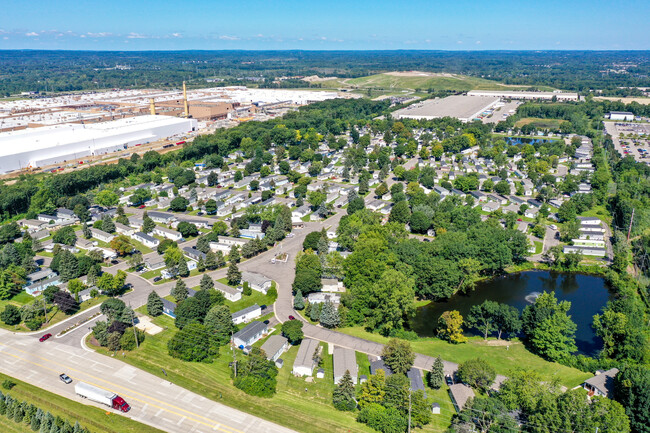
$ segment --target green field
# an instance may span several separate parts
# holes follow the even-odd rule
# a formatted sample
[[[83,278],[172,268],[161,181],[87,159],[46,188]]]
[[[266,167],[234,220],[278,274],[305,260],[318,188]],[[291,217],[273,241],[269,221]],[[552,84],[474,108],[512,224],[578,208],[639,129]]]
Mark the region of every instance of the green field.
[[[421,76],[395,75],[391,73],[383,73],[369,76],[350,79],[334,79],[321,82],[323,87],[339,88],[344,87],[351,88],[366,89],[370,88],[391,91],[403,89],[413,90],[420,89],[425,91],[431,88],[435,90],[453,90],[457,91],[480,90],[500,90],[504,89],[515,90],[523,90],[530,86],[507,86],[491,80],[454,74],[438,74],[428,73]]]
[[[139,423],[130,419],[97,407],[84,405],[2,374],[0,374],[0,382],[9,379],[18,384],[9,391],[3,389],[2,392],[10,395],[19,401],[25,401],[50,412],[55,416],[59,416],[70,421],[73,426],[76,420],[84,427],[88,428],[92,433],[162,433],[162,431],[144,424]],[[27,426],[10,421],[4,416],[0,416],[0,431],[10,433],[20,433],[33,431]]]
[[[554,119],[532,118],[524,118],[519,120],[515,124],[515,126],[520,128],[525,125],[531,125],[539,129],[557,129],[564,120],[558,119]]]
[[[481,337],[470,337],[468,343],[462,344],[451,344],[436,338],[421,338],[411,343],[415,352],[435,357],[439,356],[448,361],[459,363],[478,357],[484,359],[494,367],[497,373],[508,376],[512,371],[518,368],[524,368],[534,370],[548,380],[558,379],[560,383],[568,388],[572,388],[580,384],[592,375],[573,368],[567,367],[560,364],[547,361],[525,349],[522,343],[517,340],[510,341],[507,345],[501,345],[505,342],[498,342],[493,338],[485,342]],[[359,327],[339,328],[340,332],[385,344],[389,339],[376,334],[370,333]]]
[[[175,331],[173,319],[163,315],[152,319],[154,323],[166,330],[154,336],[148,335],[138,350],[128,353],[123,361],[162,378],[161,369],[165,369],[167,373],[166,379],[180,386],[211,399],[301,432],[313,433],[328,432],[352,433],[373,432],[370,428],[356,422],[354,413],[340,412],[334,409],[331,403],[331,394],[334,387],[332,357],[327,354],[327,346],[324,347],[324,358],[322,367],[325,371],[325,379],[315,379],[312,383],[291,375],[291,369],[299,347],[292,347],[282,357],[284,364],[277,378],[277,394],[269,399],[250,396],[235,388],[231,383],[229,363],[233,360],[232,350],[228,347],[220,347],[220,355],[213,364],[183,362],[167,355],[167,343]],[[430,391],[434,396],[434,401],[440,402],[443,413],[421,432],[443,432],[448,425],[452,414],[450,401],[445,389]],[[108,355],[104,348],[96,348],[99,352]],[[237,357],[245,356],[238,349]],[[367,361],[360,367],[367,369]],[[366,355],[358,354],[358,360]]]

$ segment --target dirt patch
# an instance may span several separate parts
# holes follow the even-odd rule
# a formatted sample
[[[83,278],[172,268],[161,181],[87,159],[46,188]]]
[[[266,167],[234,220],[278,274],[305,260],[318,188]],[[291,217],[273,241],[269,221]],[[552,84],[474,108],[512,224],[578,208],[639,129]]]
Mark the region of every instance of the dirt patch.
[[[146,333],[151,335],[155,335],[163,331],[162,328],[152,323],[150,318],[147,316],[139,316],[138,319],[138,324],[136,324],[136,328],[140,329]]]
[[[489,340],[485,342],[482,343],[488,346],[510,346],[520,344],[522,344],[518,342],[514,342],[505,340]]]
[[[419,71],[393,71],[395,72],[390,72],[383,74],[386,75],[401,77],[456,77],[452,74],[446,73],[434,73]]]
[[[312,75],[314,76],[310,76],[302,78],[302,80],[307,82],[314,83],[327,81],[332,80],[336,80],[339,78],[337,77],[320,77],[317,75]]]
[[[649,105],[650,103],[650,98],[644,97],[596,97],[593,99],[599,100],[620,101],[624,103],[628,104],[632,102],[636,102],[640,104]]]

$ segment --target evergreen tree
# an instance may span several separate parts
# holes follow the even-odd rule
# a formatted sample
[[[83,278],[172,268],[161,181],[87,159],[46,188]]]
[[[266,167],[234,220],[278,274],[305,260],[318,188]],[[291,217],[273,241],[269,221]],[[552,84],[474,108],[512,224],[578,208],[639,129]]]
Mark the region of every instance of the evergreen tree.
[[[155,317],[160,316],[163,312],[163,302],[159,295],[154,291],[152,290],[148,297],[147,306],[147,310],[148,314]]]
[[[303,298],[302,293],[299,289],[295,294],[293,304],[295,309],[298,310],[303,310],[305,307],[304,299]]]
[[[42,410],[43,409],[38,408],[37,410],[31,418],[30,428],[34,431],[38,431],[40,429],[42,418],[43,420],[44,414]]]
[[[228,261],[232,263],[239,263],[240,261],[240,255],[239,250],[237,245],[233,245],[228,256]]]
[[[7,410],[7,406],[5,401],[6,400],[2,399],[0,401],[0,415],[6,415]]]
[[[200,289],[202,290],[206,290],[213,289],[214,287],[214,282],[212,278],[207,274],[204,274],[200,282]]]
[[[110,215],[105,213],[102,217],[102,230],[108,233],[115,233],[115,225]]]
[[[245,296],[251,296],[252,294],[252,290],[248,282],[244,282],[243,285],[243,289],[242,294]]]
[[[90,239],[92,236],[92,234],[87,224],[85,222],[82,227],[83,236],[87,239]]]
[[[230,285],[235,285],[240,283],[241,279],[241,273],[238,268],[235,262],[231,262],[227,272],[227,280]]]
[[[181,257],[178,264],[178,275],[182,277],[185,277],[189,276],[190,272],[187,265],[187,261],[186,261],[185,257]]]
[[[444,381],[444,365],[439,355],[435,361],[429,374],[429,385],[435,389],[439,389],[443,385]]]
[[[232,315],[227,305],[214,305],[208,312],[204,320],[204,324],[206,328],[216,339],[221,344],[225,344],[229,342],[231,337],[231,332],[237,331],[237,327],[232,323]]]
[[[210,250],[206,253],[205,266],[208,270],[212,270],[217,269],[218,266],[217,261],[217,257],[215,253]]]
[[[197,269],[199,272],[203,272],[206,270],[206,266],[203,257],[201,256],[198,261],[197,264]]]
[[[319,320],[322,325],[327,328],[332,328],[337,327],[340,323],[340,319],[337,307],[331,302],[327,301],[322,306]]]
[[[336,409],[342,411],[352,411],[356,408],[355,391],[355,387],[349,370],[346,370],[345,374],[339,382],[333,393],[333,404]]]
[[[78,264],[78,259],[69,251],[65,250],[61,252],[60,256],[59,269],[59,273],[62,281],[68,281],[75,278],[79,275]]]
[[[217,268],[220,268],[226,265],[226,260],[222,252],[217,250],[216,255]]]
[[[311,306],[310,313],[310,319],[313,321],[317,321],[319,320],[321,315],[322,303],[316,303]]]
[[[186,285],[182,279],[178,279],[175,286],[171,291],[171,294],[174,298],[179,303],[188,298],[188,290],[186,286]]]
[[[155,227],[156,225],[154,221],[149,217],[147,212],[145,210],[143,217],[143,222],[142,231],[145,233],[151,233]]]
[[[82,433],[82,428],[78,421],[76,421],[73,428],[72,433]]]

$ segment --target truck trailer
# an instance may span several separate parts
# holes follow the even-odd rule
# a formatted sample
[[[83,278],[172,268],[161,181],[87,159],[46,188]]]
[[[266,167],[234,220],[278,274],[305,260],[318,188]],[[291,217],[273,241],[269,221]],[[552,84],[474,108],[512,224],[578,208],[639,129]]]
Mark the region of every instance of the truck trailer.
[[[108,406],[114,409],[117,409],[123,412],[127,412],[130,410],[130,406],[126,403],[124,399],[114,393],[82,382],[75,383],[75,392],[83,398],[87,398],[91,400]]]

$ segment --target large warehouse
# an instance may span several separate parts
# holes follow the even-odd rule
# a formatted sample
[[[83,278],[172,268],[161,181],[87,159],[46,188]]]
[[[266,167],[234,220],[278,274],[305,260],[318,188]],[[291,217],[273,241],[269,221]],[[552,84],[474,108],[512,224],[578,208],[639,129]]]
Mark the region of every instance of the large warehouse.
[[[144,144],[176,135],[185,134],[197,128],[197,120],[157,115],[147,115],[91,124],[65,124],[0,133],[0,174],[28,167],[32,168],[79,159],[84,157],[104,154],[140,144]]]
[[[398,119],[402,118],[423,119],[432,119],[446,117],[453,117],[457,118],[463,122],[468,122],[479,117],[484,112],[496,106],[500,99],[497,97],[486,97],[455,95],[440,99],[440,98],[420,102],[394,112],[393,116]]]
[[[477,90],[472,90],[466,94],[470,96],[493,97],[497,97],[506,99],[525,100],[535,100],[539,99],[546,100],[551,100],[554,98],[559,101],[579,101],[578,93],[558,92],[548,92],[526,91],[509,91],[501,90],[497,91]]]

